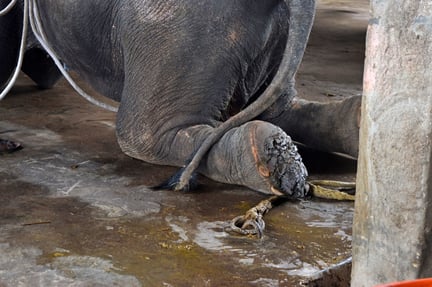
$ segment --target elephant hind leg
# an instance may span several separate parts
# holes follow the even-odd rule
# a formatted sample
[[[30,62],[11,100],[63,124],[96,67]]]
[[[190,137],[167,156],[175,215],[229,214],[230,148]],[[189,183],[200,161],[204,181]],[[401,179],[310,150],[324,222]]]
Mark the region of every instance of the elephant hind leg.
[[[61,77],[61,73],[58,69],[53,61],[45,51],[39,48],[33,48],[26,51],[23,63],[22,70],[25,73],[36,83],[39,88],[44,89],[48,89],[54,86],[54,85]]]
[[[267,194],[284,194],[293,197],[305,197],[305,184],[307,172],[293,143],[283,130],[269,123],[261,121],[252,121],[230,130],[219,140],[213,146],[201,162],[198,171],[213,180],[231,184],[242,185]],[[214,128],[208,125],[201,124],[166,130],[163,134],[153,131],[141,122],[132,124],[118,118],[117,123],[117,135],[119,144],[123,151],[130,156],[155,164],[183,166],[202,143],[212,132]],[[120,118],[124,111],[120,109]]]

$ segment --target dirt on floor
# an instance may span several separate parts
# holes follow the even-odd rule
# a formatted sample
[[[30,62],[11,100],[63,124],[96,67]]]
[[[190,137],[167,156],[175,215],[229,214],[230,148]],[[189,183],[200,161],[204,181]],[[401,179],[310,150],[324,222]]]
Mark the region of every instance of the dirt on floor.
[[[230,219],[242,214],[266,196],[242,187],[220,184],[200,177],[201,187],[194,193],[178,193],[170,191],[153,191],[147,187],[158,184],[174,172],[176,168],[151,165],[128,157],[121,152],[116,142],[114,124],[115,114],[95,107],[81,98],[63,80],[52,90],[38,90],[28,78],[22,76],[13,90],[0,104],[0,137],[22,142],[24,149],[14,153],[0,155],[0,286],[299,286],[310,279],[322,277],[322,271],[335,266],[349,258],[351,253],[351,229],[353,214],[353,202],[335,202],[316,199],[298,202],[289,202],[272,210],[265,218],[266,230],[262,239],[234,236],[226,231]],[[368,17],[368,1],[357,1],[320,0],[316,21],[297,81],[300,96],[311,100],[322,101],[340,100],[346,96],[361,96],[365,35]],[[355,179],[356,161],[304,149],[302,155],[312,178],[324,178],[351,181]],[[334,276],[341,286],[348,285],[349,269],[344,269],[343,273]],[[328,286],[322,283],[312,286]]]

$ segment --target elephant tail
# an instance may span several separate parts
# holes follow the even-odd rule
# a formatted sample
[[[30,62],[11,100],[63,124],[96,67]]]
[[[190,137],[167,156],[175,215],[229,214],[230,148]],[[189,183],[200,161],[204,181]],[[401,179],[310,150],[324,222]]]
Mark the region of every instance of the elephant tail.
[[[190,189],[192,185],[191,180],[202,159],[213,145],[229,130],[255,118],[273,105],[282,93],[288,92],[288,96],[292,99],[296,93],[294,86],[295,82],[294,78],[299,66],[305,50],[314,19],[316,0],[283,0],[288,7],[289,13],[289,26],[287,42],[279,68],[274,78],[263,94],[247,107],[215,128],[211,135],[205,140],[189,162],[183,169],[164,184],[157,187],[182,191],[186,191]]]

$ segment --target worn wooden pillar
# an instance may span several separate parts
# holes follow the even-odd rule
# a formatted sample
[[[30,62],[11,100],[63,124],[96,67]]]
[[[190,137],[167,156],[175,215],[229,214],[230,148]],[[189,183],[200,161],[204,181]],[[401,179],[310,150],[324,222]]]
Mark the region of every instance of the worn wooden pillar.
[[[360,150],[357,179],[358,189],[355,207],[355,214],[353,230],[353,258],[352,287],[370,287],[380,283],[424,277],[432,277],[432,155],[431,151],[432,131],[432,0],[371,0],[371,18],[368,30],[364,81],[364,92],[360,138]]]

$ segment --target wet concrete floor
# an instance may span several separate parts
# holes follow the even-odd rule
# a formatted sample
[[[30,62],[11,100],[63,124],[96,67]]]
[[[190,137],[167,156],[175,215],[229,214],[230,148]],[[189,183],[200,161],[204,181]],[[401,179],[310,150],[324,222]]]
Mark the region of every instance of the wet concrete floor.
[[[152,191],[148,187],[159,183],[173,173],[177,168],[151,165],[128,157],[121,152],[116,142],[114,128],[115,114],[93,106],[74,93],[63,80],[52,90],[37,90],[31,81],[22,76],[14,89],[0,105],[0,137],[21,142],[25,148],[15,153],[0,155],[0,286],[299,286],[305,279],[350,257],[353,202],[333,202],[315,199],[301,202],[290,202],[276,208],[265,217],[266,229],[263,239],[245,238],[231,235],[224,230],[231,218],[242,214],[266,196],[242,187],[219,184],[201,177],[199,190],[187,194],[168,191]],[[335,73],[335,80],[318,76],[330,73],[313,64],[314,58],[324,60],[312,45],[306,57],[299,79],[301,94],[309,93],[319,97],[329,92],[352,95],[359,93],[362,78],[343,84]],[[354,180],[356,162],[335,156],[303,150],[303,156],[312,178]],[[365,13],[365,3],[348,6],[349,1],[321,1],[317,19],[327,19],[328,15],[344,21]],[[362,17],[363,34],[352,40],[357,45],[363,44],[365,23]],[[352,42],[344,48],[353,53],[362,53]],[[324,32],[311,39],[312,43],[326,37]],[[329,36],[328,45],[338,46],[337,40]],[[327,33],[336,27],[333,19],[328,25]],[[331,51],[332,58],[337,58],[338,50]]]

